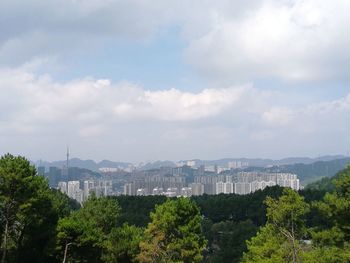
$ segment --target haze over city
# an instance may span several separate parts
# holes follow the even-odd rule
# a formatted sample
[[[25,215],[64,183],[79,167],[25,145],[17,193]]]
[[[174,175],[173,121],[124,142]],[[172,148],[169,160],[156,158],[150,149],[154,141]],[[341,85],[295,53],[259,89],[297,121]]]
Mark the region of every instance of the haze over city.
[[[63,160],[67,144],[71,149],[71,156],[86,159],[136,162],[152,160],[220,159],[226,157],[256,157],[277,159],[294,156],[316,157],[320,155],[336,154],[347,155],[350,149],[350,99],[349,76],[350,46],[348,32],[350,2],[341,0],[305,1],[250,0],[246,1],[200,1],[196,0],[176,1],[106,1],[88,0],[82,1],[2,0],[0,7],[0,153],[21,154],[33,160]]]

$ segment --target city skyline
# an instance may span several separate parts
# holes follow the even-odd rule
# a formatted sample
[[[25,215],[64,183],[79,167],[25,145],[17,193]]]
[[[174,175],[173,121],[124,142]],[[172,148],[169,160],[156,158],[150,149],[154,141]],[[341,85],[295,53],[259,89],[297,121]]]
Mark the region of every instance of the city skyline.
[[[350,19],[346,11],[350,8],[350,3],[341,0],[305,1],[250,0],[246,1],[175,1],[79,1],[5,0],[0,2],[0,154],[9,153],[24,155],[33,160],[61,160],[63,145],[70,145],[73,155],[86,159],[101,160],[105,159],[136,162],[152,160],[213,159],[235,156],[278,159],[291,156],[348,155],[350,148],[350,95],[348,67],[350,59],[348,29]]]

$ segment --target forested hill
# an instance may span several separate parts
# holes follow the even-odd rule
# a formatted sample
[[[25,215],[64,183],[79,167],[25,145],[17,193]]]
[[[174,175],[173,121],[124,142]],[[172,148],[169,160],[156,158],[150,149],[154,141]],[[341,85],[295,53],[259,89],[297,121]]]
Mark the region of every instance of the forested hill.
[[[302,163],[290,165],[275,166],[270,168],[265,168],[264,171],[271,172],[283,172],[294,173],[298,175],[298,177],[303,185],[316,181],[324,177],[329,177],[333,176],[341,170],[347,167],[350,163],[350,158],[342,158],[344,159],[339,159],[328,161],[319,161],[314,163],[308,164],[302,164]]]

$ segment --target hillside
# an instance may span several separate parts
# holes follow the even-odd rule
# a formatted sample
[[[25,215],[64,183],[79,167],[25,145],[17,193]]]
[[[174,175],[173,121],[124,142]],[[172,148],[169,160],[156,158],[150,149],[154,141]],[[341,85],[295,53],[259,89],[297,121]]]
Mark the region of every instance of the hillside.
[[[308,164],[303,164],[301,163],[290,165],[275,166],[273,167],[264,169],[264,171],[269,172],[284,172],[293,173],[297,174],[300,180],[303,185],[316,181],[323,177],[329,177],[333,176],[341,170],[347,167],[350,163],[350,158],[344,158],[328,161],[319,161],[314,163]]]

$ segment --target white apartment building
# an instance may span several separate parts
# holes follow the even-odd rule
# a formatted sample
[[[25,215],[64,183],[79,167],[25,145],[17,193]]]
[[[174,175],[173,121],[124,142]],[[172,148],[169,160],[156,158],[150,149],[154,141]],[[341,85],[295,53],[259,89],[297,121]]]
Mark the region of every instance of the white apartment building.
[[[134,188],[132,183],[128,183],[124,185],[124,195],[134,195],[133,188]]]
[[[84,190],[84,201],[88,199],[95,186],[95,185],[94,181],[86,180],[84,182],[83,192]]]
[[[224,182],[221,181],[216,183],[215,193],[217,194],[224,193]]]
[[[234,193],[238,194],[243,195],[251,193],[251,184],[249,183],[243,182],[239,182],[234,184]]]
[[[58,189],[63,193],[67,194],[67,182],[58,182]]]
[[[194,183],[190,184],[190,186],[192,191],[192,195],[195,196],[203,195],[204,193],[204,185],[201,183]]]
[[[76,194],[80,189],[80,182],[78,181],[68,181],[68,186],[67,190],[68,188],[67,194],[68,196],[74,199],[76,199]]]
[[[267,187],[269,186],[273,186],[276,185],[276,182],[272,181],[256,181],[258,180],[251,182],[251,192],[254,192],[259,190],[263,190]]]
[[[230,182],[226,182],[225,184],[224,182],[224,192],[225,194],[229,194],[234,193],[234,183]]]
[[[234,187],[233,183],[229,182],[223,183],[225,182],[219,181],[221,182],[216,183],[216,194],[225,193],[223,194],[228,194],[233,193],[234,189]]]

